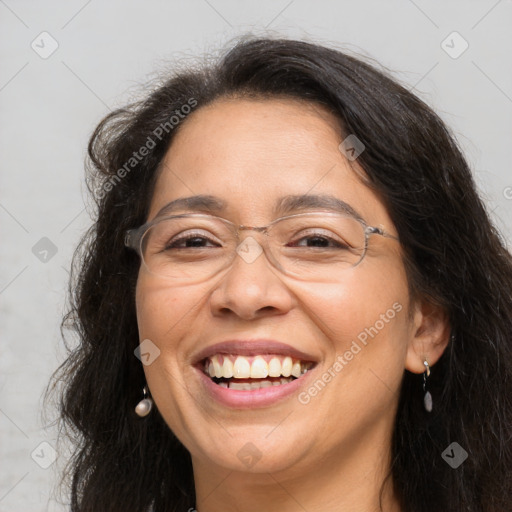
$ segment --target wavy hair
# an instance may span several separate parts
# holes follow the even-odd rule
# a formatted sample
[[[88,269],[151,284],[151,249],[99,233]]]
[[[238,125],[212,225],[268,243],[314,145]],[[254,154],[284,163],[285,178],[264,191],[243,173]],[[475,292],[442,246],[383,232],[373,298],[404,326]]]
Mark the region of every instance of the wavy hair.
[[[430,383],[436,406],[430,415],[422,408],[421,376],[404,371],[392,443],[392,462],[389,475],[405,512],[455,511],[480,512],[509,512],[512,499],[512,258],[477,192],[470,169],[453,136],[432,109],[374,64],[325,46],[297,40],[245,37],[214,62],[172,72],[144,98],[106,116],[92,134],[88,148],[88,187],[95,200],[97,217],[75,252],[70,287],[70,307],[62,325],[76,333],[78,340],[53,378],[65,385],[59,395],[61,428],[74,438],[74,453],[68,465],[72,512],[186,511],[196,504],[190,455],[157,412],[141,420],[133,412],[145,382],[142,366],[133,353],[139,343],[134,294],[140,262],[137,255],[124,247],[124,232],[145,222],[159,165],[180,127],[187,122],[184,105],[196,104],[195,111],[221,97],[287,97],[323,105],[341,120],[345,135],[355,134],[367,147],[357,160],[366,173],[367,185],[382,196],[401,241],[411,294],[441,306],[448,312],[453,336],[441,359],[432,369]],[[469,453],[466,462],[453,470],[440,455],[454,441]],[[152,146],[143,157],[139,148]],[[181,118],[178,123],[170,121],[173,115]]]

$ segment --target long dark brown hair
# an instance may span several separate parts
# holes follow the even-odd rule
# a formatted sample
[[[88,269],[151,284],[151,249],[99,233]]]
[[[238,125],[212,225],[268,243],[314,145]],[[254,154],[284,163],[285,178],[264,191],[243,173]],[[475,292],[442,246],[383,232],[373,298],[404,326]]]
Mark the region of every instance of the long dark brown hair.
[[[414,295],[442,306],[448,313],[454,336],[429,378],[436,406],[430,415],[423,410],[421,377],[405,370],[394,431],[390,474],[404,511],[509,512],[512,500],[512,259],[478,195],[472,174],[455,140],[438,116],[423,102],[374,65],[337,50],[301,41],[245,37],[214,63],[173,72],[143,100],[113,112],[102,120],[89,140],[87,184],[97,206],[96,219],[75,253],[70,289],[70,310],[63,322],[63,330],[72,329],[79,340],[53,378],[65,385],[59,399],[62,425],[72,437],[76,448],[69,465],[72,512],[143,512],[153,507],[157,512],[186,511],[196,505],[190,455],[156,411],[142,420],[133,413],[145,382],[141,363],[133,354],[139,343],[135,309],[134,291],[140,262],[137,255],[124,247],[124,232],[145,222],[153,190],[155,174],[175,134],[187,120],[184,105],[194,105],[194,112],[221,97],[288,97],[323,105],[340,119],[346,134],[355,134],[367,147],[357,160],[368,176],[368,184],[384,199],[403,246],[409,285]],[[468,453],[468,459],[455,470],[440,455],[454,441]],[[136,162],[130,159],[143,145],[152,149]]]

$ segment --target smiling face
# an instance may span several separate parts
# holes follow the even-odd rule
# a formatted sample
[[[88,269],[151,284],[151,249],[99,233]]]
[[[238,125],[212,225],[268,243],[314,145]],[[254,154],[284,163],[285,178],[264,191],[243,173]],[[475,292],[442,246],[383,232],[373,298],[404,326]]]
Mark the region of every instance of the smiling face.
[[[341,464],[389,443],[408,349],[417,325],[409,316],[409,293],[398,241],[372,234],[365,257],[357,266],[346,268],[331,281],[319,282],[296,279],[277,270],[263,254],[252,261],[235,255],[232,265],[206,280],[187,285],[160,278],[141,267],[138,278],[136,300],[140,340],[148,339],[160,349],[160,355],[144,369],[153,399],[167,424],[191,453],[195,471],[201,468],[259,472],[310,472]],[[343,139],[337,119],[319,107],[293,100],[220,100],[195,112],[183,123],[166,156],[152,197],[148,220],[153,220],[164,206],[175,199],[201,195],[216,196],[226,207],[213,213],[240,225],[262,226],[274,221],[274,209],[283,196],[330,196],[344,202],[360,214],[369,226],[378,226],[392,234],[397,234],[383,203],[358,177],[338,148]],[[241,377],[258,376],[255,382],[270,381],[259,390],[234,390],[214,382],[203,370],[229,371],[229,359]],[[298,351],[286,362],[287,348],[255,344],[262,339],[278,341]],[[245,344],[209,350],[212,345],[228,340],[248,340]],[[295,371],[292,382],[278,386],[273,384],[281,378],[271,376]],[[240,231],[241,242],[248,236],[263,243],[262,233]],[[260,460],[249,467],[244,461],[244,449]],[[297,379],[309,361],[312,368]],[[414,369],[422,369],[419,356]],[[203,358],[221,352],[220,358]],[[369,458],[367,472],[376,460]],[[236,358],[246,347],[245,358]]]

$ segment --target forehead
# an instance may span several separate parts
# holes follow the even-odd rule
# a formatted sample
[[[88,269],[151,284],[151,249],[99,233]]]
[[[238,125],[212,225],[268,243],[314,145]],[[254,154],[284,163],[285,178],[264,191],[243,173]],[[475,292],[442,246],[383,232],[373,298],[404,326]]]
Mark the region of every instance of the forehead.
[[[238,99],[234,100],[219,100],[194,112],[182,124],[163,160],[152,200],[148,218],[152,219],[166,205],[173,200],[199,195],[213,196],[220,199],[221,207],[215,214],[243,223],[267,222],[273,220],[282,205],[284,196],[330,196],[349,205],[369,222],[376,217],[381,223],[388,219],[384,207],[375,194],[363,184],[338,148],[344,137],[339,120],[322,107],[296,100],[280,99],[252,100]]]

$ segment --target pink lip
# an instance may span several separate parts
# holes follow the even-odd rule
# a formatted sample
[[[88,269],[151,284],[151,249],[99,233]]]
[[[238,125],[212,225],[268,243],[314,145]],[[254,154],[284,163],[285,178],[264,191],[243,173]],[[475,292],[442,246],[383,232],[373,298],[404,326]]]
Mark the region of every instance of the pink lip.
[[[251,356],[268,354],[272,354],[288,356],[303,361],[308,361],[317,362],[317,359],[310,355],[298,350],[291,346],[274,340],[262,339],[256,339],[254,340],[229,340],[214,344],[204,348],[196,354],[193,359],[193,364],[196,365],[206,358],[218,354],[233,354],[247,356]]]
[[[306,387],[310,379],[310,374],[314,372],[315,368],[298,378],[287,384],[251,390],[236,390],[219,386],[212,380],[200,369],[196,367],[201,383],[210,397],[222,405],[229,407],[241,409],[247,409],[270,406],[296,393],[302,387]]]

